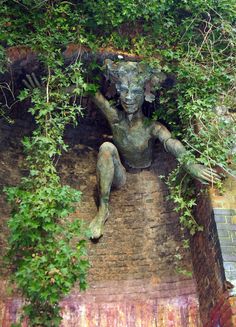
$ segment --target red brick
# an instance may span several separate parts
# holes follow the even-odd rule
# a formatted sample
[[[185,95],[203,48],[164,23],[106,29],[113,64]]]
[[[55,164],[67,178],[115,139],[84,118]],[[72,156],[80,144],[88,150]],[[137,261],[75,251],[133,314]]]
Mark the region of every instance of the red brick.
[[[232,318],[232,310],[230,306],[226,311],[221,314],[220,318],[220,322],[224,327],[224,324],[230,320],[231,322]]]
[[[235,327],[236,325],[236,317],[233,317],[232,320],[233,326]]]
[[[223,306],[225,302],[225,298],[222,297],[221,300],[220,299],[211,311],[211,316],[215,316],[216,315],[218,316],[221,310],[221,309]]]
[[[235,327],[235,326],[231,319],[230,319],[221,325],[223,326],[221,327]]]
[[[227,299],[219,309],[221,316],[223,316],[225,312],[227,312],[230,308],[231,312],[232,315],[232,311],[231,306],[228,300]]]
[[[232,313],[234,315],[236,315],[236,305],[234,304],[235,305],[231,305]]]

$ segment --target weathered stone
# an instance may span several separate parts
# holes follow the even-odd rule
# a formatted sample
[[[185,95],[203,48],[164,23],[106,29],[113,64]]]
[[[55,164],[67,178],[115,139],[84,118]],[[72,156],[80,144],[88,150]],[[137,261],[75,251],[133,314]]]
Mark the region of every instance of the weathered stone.
[[[173,204],[168,202],[162,192],[167,192],[165,183],[157,176],[167,174],[175,165],[175,161],[158,143],[152,167],[148,170],[142,170],[134,174],[131,170],[127,173],[128,183],[121,189],[113,192],[111,196],[110,218],[105,226],[106,231],[103,238],[97,243],[89,243],[89,258],[92,266],[89,273],[89,290],[81,294],[76,286],[72,292],[66,299],[62,301],[63,327],[102,327],[106,326],[113,327],[154,326],[152,327],[180,326],[195,327],[200,326],[198,315],[198,306],[195,286],[193,280],[176,272],[176,263],[175,259],[176,249],[181,247],[181,235],[179,227],[177,214],[173,211]],[[76,216],[90,223],[97,209],[96,204],[96,183],[95,174],[98,143],[92,144],[93,150],[83,152],[79,152],[75,146],[81,142],[86,146],[86,137],[91,134],[91,130],[85,126],[80,126],[73,134],[72,148],[59,161],[58,168],[63,182],[79,189],[83,187],[82,201],[78,206]],[[17,150],[9,148],[4,154],[4,161],[11,173],[6,176],[4,170],[4,166],[0,161],[0,170],[3,183],[7,182],[11,184],[18,182],[21,175],[20,167],[22,159],[21,149]],[[2,284],[0,326],[9,327],[11,322],[19,315],[21,302],[17,296],[10,298],[6,291],[6,284]],[[2,243],[6,245],[6,221],[9,214],[9,208],[1,198],[2,218]],[[192,271],[190,253],[182,252],[183,258],[180,264],[187,270]],[[100,131],[93,130],[94,134],[101,144],[103,140]],[[71,140],[70,130],[66,136],[67,142]],[[151,196],[154,202],[145,202]],[[73,138],[77,134],[77,141]]]

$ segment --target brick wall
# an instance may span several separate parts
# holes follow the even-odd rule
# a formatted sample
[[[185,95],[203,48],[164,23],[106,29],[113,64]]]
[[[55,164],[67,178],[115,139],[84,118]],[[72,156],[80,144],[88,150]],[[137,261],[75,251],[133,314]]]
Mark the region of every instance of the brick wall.
[[[221,194],[213,188],[202,193],[200,197],[196,212],[196,217],[199,223],[204,226],[204,231],[195,235],[192,241],[192,256],[199,297],[200,313],[203,324],[208,327],[225,327],[236,326],[236,309],[235,305],[236,301],[235,293],[236,279],[236,185],[236,180],[230,176],[225,182],[225,192]]]
[[[168,191],[166,186],[159,176],[167,174],[175,165],[175,161],[172,156],[164,151],[163,147],[157,144],[153,165],[148,169],[136,170],[132,169],[127,172],[127,183],[122,189],[114,191],[111,196],[110,215],[105,227],[104,236],[96,243],[89,242],[89,258],[92,265],[89,274],[89,289],[84,293],[80,293],[76,286],[72,293],[62,301],[63,327],[200,327],[198,308],[198,301],[194,279],[176,273],[176,261],[175,256],[181,247],[181,233],[178,221],[178,216],[174,210],[173,204],[167,201]],[[96,164],[97,152],[99,145],[110,137],[104,128],[102,132],[93,125],[81,125],[77,128],[69,131],[65,138],[71,149],[59,160],[58,167],[63,182],[81,190],[83,194],[82,200],[75,215],[90,223],[96,213]],[[12,145],[11,137],[14,133],[9,133],[0,163],[0,178],[3,184],[14,184],[18,182],[21,174],[22,150],[18,149],[16,137]],[[8,327],[19,317],[21,301],[17,296],[9,297],[6,285],[3,280],[0,284],[0,326]],[[182,252],[183,258],[180,266],[192,272],[190,251]],[[9,206],[0,198],[1,223],[6,221],[9,214]],[[5,233],[3,228],[0,240]],[[6,240],[2,239],[4,245]]]
[[[76,289],[65,299],[61,303],[63,319],[61,327],[200,327],[198,311],[198,302],[196,297],[193,293],[193,289],[194,285],[188,281],[178,283],[174,282],[169,282],[157,285],[153,285],[147,280],[128,280],[124,282],[118,281],[96,283],[85,293],[80,294]],[[20,316],[20,311],[21,303],[20,299],[14,298],[5,302],[4,312],[1,327],[10,327],[13,322]],[[21,327],[27,327],[26,323]]]
[[[204,231],[195,235],[192,241],[192,257],[198,293],[196,292],[194,280],[177,274],[175,256],[181,247],[181,236],[177,216],[171,203],[167,201],[168,190],[159,176],[167,174],[175,165],[173,158],[158,144],[152,168],[144,170],[130,170],[127,174],[127,184],[120,190],[113,192],[111,199],[111,213],[105,228],[104,236],[99,242],[89,244],[89,257],[92,265],[89,276],[90,289],[81,295],[76,287],[69,297],[62,301],[63,327],[79,326],[106,327],[146,327],[200,327],[198,307],[198,294],[202,323],[208,327],[226,327],[235,326],[236,300],[234,295],[235,271],[236,256],[235,252],[236,214],[236,181],[230,178],[226,182],[226,193],[222,196],[212,189],[209,193],[202,192],[196,212],[196,218],[204,227]],[[99,132],[92,126],[87,125],[70,131],[66,141],[71,145],[71,149],[60,161],[58,165],[63,182],[81,190],[83,194],[82,202],[76,213],[78,217],[90,221],[96,213],[96,184],[95,171],[98,146],[110,137],[106,128]],[[15,134],[11,129],[2,143],[2,159],[0,163],[0,182],[4,185],[17,183],[24,171],[21,171],[23,156],[17,137],[22,135],[22,126]],[[16,296],[10,299],[6,284],[3,278],[0,284],[0,326],[9,327],[19,314],[22,301]],[[6,245],[5,240],[7,233],[5,223],[9,214],[9,208],[2,197],[0,198],[1,220],[0,242],[3,250]],[[190,253],[186,252],[180,265],[191,272],[192,268]]]
[[[214,220],[212,206],[209,196],[206,191],[201,194],[195,214],[197,222],[204,227],[204,231],[196,234],[193,238],[191,246],[192,248],[192,256],[195,276],[197,284],[201,317],[203,323],[207,322],[211,310],[217,303],[221,295],[224,291],[224,286],[223,282],[224,278],[224,270],[223,270],[221,254],[215,221]]]

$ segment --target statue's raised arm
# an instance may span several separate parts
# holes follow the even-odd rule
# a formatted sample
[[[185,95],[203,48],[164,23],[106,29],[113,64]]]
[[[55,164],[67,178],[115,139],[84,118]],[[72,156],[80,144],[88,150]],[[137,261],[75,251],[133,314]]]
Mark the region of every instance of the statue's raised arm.
[[[145,168],[151,166],[154,147],[154,140],[158,138],[164,146],[166,150],[176,157],[181,163],[186,171],[192,176],[203,183],[217,182],[220,179],[216,172],[212,169],[200,164],[187,164],[182,160],[188,152],[180,141],[174,138],[165,126],[157,122],[146,124],[146,120],[142,110],[142,106],[145,100],[151,102],[155,100],[155,93],[165,79],[165,75],[161,72],[153,69],[146,64],[137,62],[114,62],[110,60],[106,60],[104,65],[107,71],[106,74],[107,79],[114,85],[119,96],[119,100],[120,108],[113,107],[105,97],[99,92],[91,96],[94,103],[101,111],[109,122],[113,137],[113,143],[109,142],[103,143],[99,149],[97,167],[97,176],[99,195],[99,202],[98,211],[90,226],[92,234],[92,238],[97,239],[103,234],[103,229],[109,213],[109,200],[112,187],[120,188],[126,183],[126,168]],[[29,86],[36,83],[34,77],[28,78]]]
[[[151,143],[145,146],[147,140],[153,138],[158,138],[164,145],[166,150],[172,154],[181,162],[186,153],[186,149],[180,141],[173,138],[167,128],[160,123],[156,122],[152,124],[153,128],[149,129],[145,127],[145,118],[142,112],[142,107],[144,100],[151,102],[155,100],[155,94],[167,76],[160,71],[150,68],[146,63],[130,62],[114,62],[109,59],[105,61],[106,75],[107,79],[114,83],[118,94],[120,95],[120,102],[123,109],[123,114],[118,126],[114,119],[115,125],[111,124],[114,142],[127,164],[133,167],[139,168],[148,166],[151,162],[151,153],[152,155]],[[189,174],[203,183],[216,183],[220,178],[214,170],[203,165],[194,163],[195,164],[183,164],[183,167]],[[106,112],[109,112],[105,105]]]
[[[95,105],[98,107],[105,117],[110,125],[118,121],[119,119],[117,109],[112,106],[111,106],[109,102],[103,95],[100,91],[98,91],[93,95],[91,95],[91,98]],[[32,90],[38,87],[40,88],[44,87],[34,73],[31,74],[27,74],[25,78],[25,79],[22,80],[23,84],[30,90]],[[72,84],[68,87],[63,89],[63,91],[72,95],[74,90],[76,86]]]
[[[96,94],[91,96],[92,100],[94,103],[101,111],[107,120],[110,125],[118,121],[119,119],[118,113],[116,109],[112,106],[111,106],[109,102],[103,95],[100,91],[98,91],[95,93]]]

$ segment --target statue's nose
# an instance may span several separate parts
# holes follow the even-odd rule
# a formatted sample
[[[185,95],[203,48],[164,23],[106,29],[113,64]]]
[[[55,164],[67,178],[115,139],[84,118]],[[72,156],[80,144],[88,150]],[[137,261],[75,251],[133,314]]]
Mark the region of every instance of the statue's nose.
[[[131,100],[132,99],[131,92],[127,92],[126,96],[125,97],[126,100]]]

